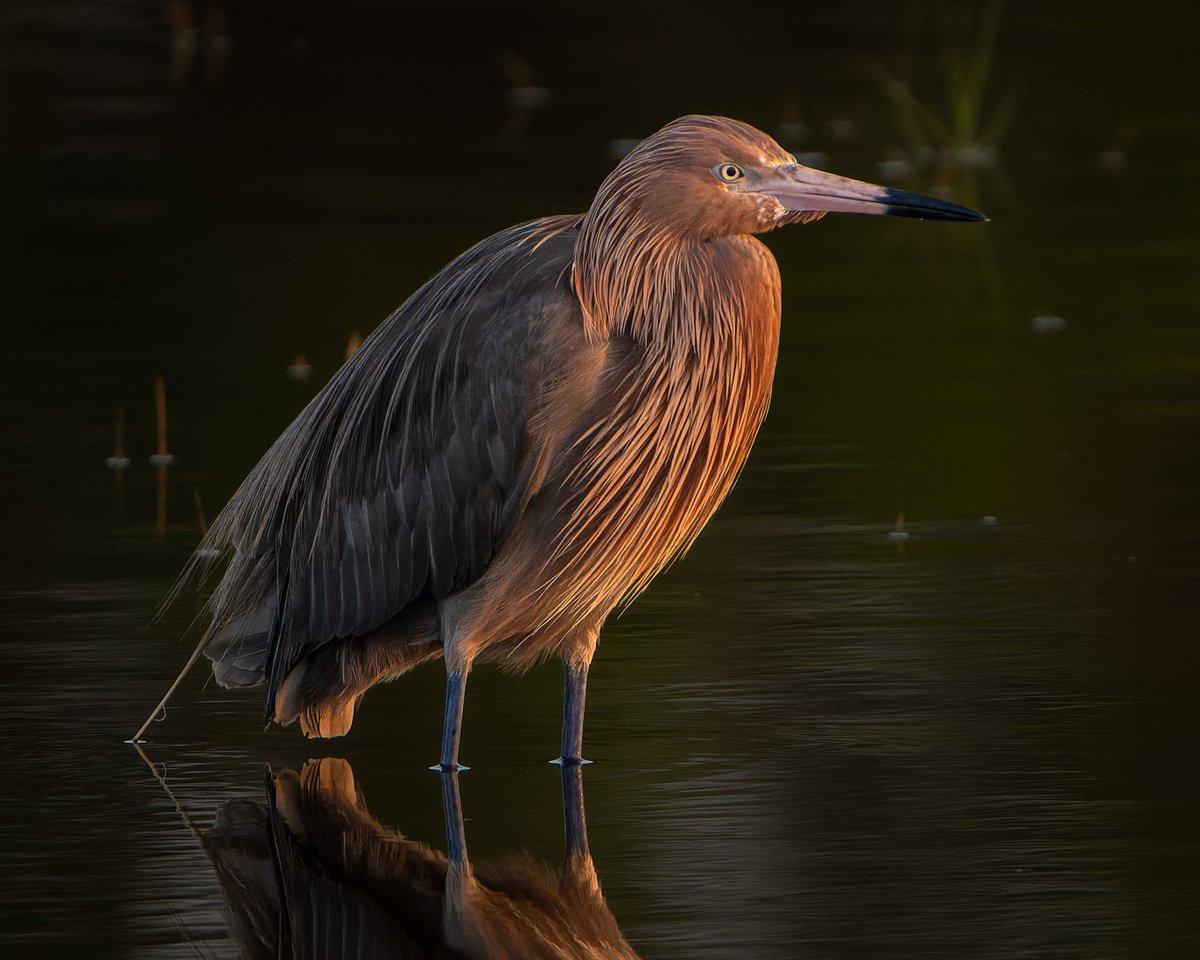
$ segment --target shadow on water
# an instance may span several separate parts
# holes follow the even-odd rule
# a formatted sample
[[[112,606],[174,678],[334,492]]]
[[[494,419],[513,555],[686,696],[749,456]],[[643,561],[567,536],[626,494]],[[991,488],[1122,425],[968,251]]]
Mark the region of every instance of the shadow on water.
[[[462,958],[466,960],[563,960],[567,958],[636,958],[605,902],[588,847],[581,767],[564,765],[561,770],[565,857],[558,877],[529,858],[512,858],[476,868],[468,857],[458,773],[441,773],[447,854],[384,826],[370,814],[349,762],[339,758],[310,759],[299,769],[267,770],[264,802],[235,797],[219,804],[211,827],[201,827],[173,792],[164,774],[139,750],[211,864],[219,882],[230,934],[245,958],[341,956],[346,957]]]

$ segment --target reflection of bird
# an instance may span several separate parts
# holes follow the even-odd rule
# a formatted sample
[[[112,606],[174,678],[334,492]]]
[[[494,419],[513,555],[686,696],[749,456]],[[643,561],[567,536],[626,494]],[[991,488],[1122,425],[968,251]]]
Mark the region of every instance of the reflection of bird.
[[[953,203],[852,181],[801,166],[768,136],[735,120],[695,116],[675,121],[635,147],[605,180],[586,214],[542,219],[503,231],[470,249],[426,284],[378,328],[271,448],[215,522],[204,546],[233,546],[234,559],[212,598],[213,619],[203,646],[225,686],[267,685],[266,717],[322,737],[346,733],[363,692],[427,659],[444,656],[448,677],[441,769],[456,767],[465,679],[479,657],[520,670],[553,653],[566,662],[562,760],[579,763],[587,672],[603,621],[691,543],[735,481],[768,406],[780,321],[780,277],[771,253],[750,234],[840,211],[977,221],[982,216]]]
[[[270,778],[267,809],[251,801],[229,801],[220,808],[214,827],[200,836],[224,891],[231,930],[245,957],[446,957],[492,959],[636,958],[604,902],[587,847],[579,766],[563,767],[567,853],[564,868],[558,879],[526,860],[474,870],[466,856],[456,773],[442,774],[450,857],[387,830],[370,817],[347,761],[327,758],[306,763],[300,775],[288,770]]]

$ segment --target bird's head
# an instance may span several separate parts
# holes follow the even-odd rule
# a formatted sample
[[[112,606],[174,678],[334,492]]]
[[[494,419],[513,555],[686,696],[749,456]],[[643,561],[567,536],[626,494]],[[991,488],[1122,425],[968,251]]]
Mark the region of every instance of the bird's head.
[[[987,219],[973,210],[945,200],[848,179],[803,166],[769,136],[744,123],[723,117],[689,116],[674,121],[640,143],[621,162],[600,187],[588,218],[635,219],[680,239],[700,240],[765,231],[785,224],[813,220],[829,211],[903,216],[939,220],[981,221]]]

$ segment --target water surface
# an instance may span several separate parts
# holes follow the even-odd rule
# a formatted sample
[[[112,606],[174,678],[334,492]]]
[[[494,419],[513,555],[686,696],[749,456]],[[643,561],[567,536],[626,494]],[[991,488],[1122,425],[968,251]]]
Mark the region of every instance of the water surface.
[[[783,345],[772,412],[739,486],[693,550],[605,633],[592,675],[584,777],[590,847],[607,908],[641,957],[1160,957],[1192,955],[1200,944],[1200,832],[1197,815],[1200,528],[1199,117],[1190,94],[1193,24],[1116,4],[1004,8],[979,115],[1013,110],[991,162],[905,166],[904,121],[879,76],[900,78],[943,116],[943,49],[970,54],[929,4],[850,3],[837,12],[774,11],[774,26],[719,6],[645,12],[636,30],[614,9],[533,5],[505,15],[390,14],[368,4],[230,9],[228,62],[214,41],[172,82],[169,29],[155,4],[11,4],[3,13],[0,252],[5,327],[1,691],[0,938],[6,956],[242,956],[220,877],[204,846],[223,810],[269,818],[273,796],[267,777],[320,757],[345,758],[379,831],[446,851],[440,778],[424,769],[437,755],[443,676],[433,664],[367,696],[349,739],[307,744],[292,730],[263,730],[258,694],[222,691],[194,672],[139,756],[124,744],[191,649],[192,596],[152,623],[157,604],[200,535],[196,493],[210,519],[273,438],[340,364],[351,332],[366,333],[430,274],[471,242],[520,219],[584,208],[619,146],[688,111],[729,113],[761,126],[840,173],[920,190],[945,188],[993,217],[986,228],[834,217],[768,238],[785,278]],[[472,676],[463,747],[463,828],[473,863],[561,869],[564,838],[557,750],[560,676],[552,665],[518,680],[483,667]],[[155,452],[154,376],[166,381],[171,453],[161,531]],[[116,406],[123,406],[128,471],[109,471]],[[298,354],[314,368],[306,382],[286,374]]]

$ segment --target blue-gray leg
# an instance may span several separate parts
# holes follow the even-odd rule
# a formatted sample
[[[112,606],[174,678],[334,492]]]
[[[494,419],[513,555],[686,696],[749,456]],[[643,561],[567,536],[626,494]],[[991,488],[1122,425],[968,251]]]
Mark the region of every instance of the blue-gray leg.
[[[588,669],[588,663],[574,663],[566,660],[565,667],[563,721],[560,757],[552,762],[564,765],[577,765],[591,762],[582,758],[583,727]]]
[[[465,696],[466,670],[460,671],[448,671],[441,754],[441,761],[429,769],[446,772],[470,769],[458,764],[458,756]]]

